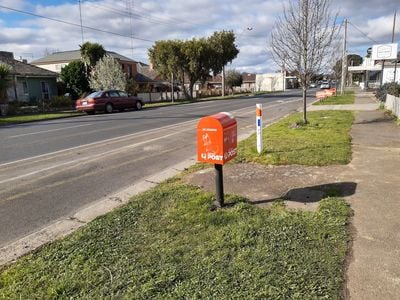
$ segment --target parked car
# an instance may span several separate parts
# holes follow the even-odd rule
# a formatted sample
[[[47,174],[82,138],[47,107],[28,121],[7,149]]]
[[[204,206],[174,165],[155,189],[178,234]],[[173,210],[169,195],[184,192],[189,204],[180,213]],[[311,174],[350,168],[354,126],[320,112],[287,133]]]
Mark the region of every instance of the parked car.
[[[143,106],[143,103],[138,97],[129,95],[129,94],[123,91],[115,90],[106,90],[102,91],[97,91],[90,94],[84,98],[76,100],[76,110],[85,112],[89,114],[93,114],[97,111],[103,111],[107,113],[111,113],[115,110],[134,109],[141,110]]]
[[[309,86],[311,88],[316,88],[317,87],[317,83],[313,82],[311,82]]]
[[[320,86],[321,89],[329,89],[330,87],[330,83],[327,81],[323,81]]]

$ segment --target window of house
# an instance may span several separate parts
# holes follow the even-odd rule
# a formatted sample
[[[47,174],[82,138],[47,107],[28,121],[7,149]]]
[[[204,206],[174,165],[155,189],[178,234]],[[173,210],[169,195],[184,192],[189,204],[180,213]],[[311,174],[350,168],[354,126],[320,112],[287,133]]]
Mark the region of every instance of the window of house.
[[[41,86],[42,98],[44,100],[48,100],[50,99],[49,86],[47,82],[41,82]]]
[[[24,81],[22,82],[23,92],[24,94],[28,94],[28,86],[26,81]]]
[[[128,65],[127,72],[127,74],[128,78],[132,78],[132,69],[131,65]]]

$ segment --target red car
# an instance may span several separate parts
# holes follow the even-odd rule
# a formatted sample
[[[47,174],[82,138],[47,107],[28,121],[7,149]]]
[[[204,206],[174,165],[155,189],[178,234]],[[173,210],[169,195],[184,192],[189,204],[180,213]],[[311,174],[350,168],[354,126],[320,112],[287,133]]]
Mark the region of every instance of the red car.
[[[103,111],[106,113],[111,113],[115,110],[134,109],[141,110],[143,106],[143,102],[137,97],[128,95],[126,92],[117,90],[106,90],[102,91],[93,92],[84,98],[76,100],[76,110],[80,111],[84,111],[89,114],[93,114],[97,111]]]

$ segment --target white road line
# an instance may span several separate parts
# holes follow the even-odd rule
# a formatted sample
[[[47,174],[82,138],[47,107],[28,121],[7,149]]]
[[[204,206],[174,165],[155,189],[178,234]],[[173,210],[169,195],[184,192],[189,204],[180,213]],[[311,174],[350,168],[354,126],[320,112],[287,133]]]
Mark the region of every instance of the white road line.
[[[299,99],[289,100],[291,101],[286,101],[283,103],[274,104],[269,106],[264,106],[264,111],[265,113],[267,109],[279,106],[283,106],[281,105],[294,102],[297,102],[303,99],[301,98],[297,98]],[[255,107],[254,105],[254,110],[243,114],[242,115],[254,114],[255,116]]]
[[[160,130],[178,127],[183,126],[181,125],[192,123],[198,121],[196,120],[190,120],[192,121],[188,121],[176,124],[169,125],[162,127],[151,129],[144,131],[112,138],[82,145],[64,149],[39,155],[22,159],[0,164],[0,167],[2,167],[22,162],[35,159],[62,153],[91,146],[102,144],[115,141],[122,140],[133,137],[139,135],[139,136],[145,134]]]
[[[34,135],[38,134],[47,133],[51,132],[64,130],[74,128],[80,127],[93,125],[93,123],[89,123],[91,124],[74,125],[76,126],[65,127],[56,129],[52,129],[48,130],[35,132],[31,133],[22,134],[6,137],[10,139],[13,138],[21,137],[30,135]]]
[[[27,173],[14,177],[6,179],[0,181],[0,184],[2,184],[20,179],[28,177],[34,175],[57,168],[64,166],[78,163],[84,161],[92,161],[97,158],[124,151],[125,150],[138,147],[139,146],[169,137],[180,133],[180,131],[174,131],[172,133],[148,140],[115,149],[111,150],[98,154],[87,157],[85,157],[54,165],[41,169]]]
[[[122,140],[147,133],[176,127],[180,127],[183,125],[197,122],[199,120],[195,119],[197,120],[193,120],[175,124],[165,126],[135,133],[121,136],[109,139],[99,141],[83,145],[77,146],[48,153],[26,158],[5,163],[1,164],[0,163],[0,167],[3,167],[19,163],[44,157],[58,154],[74,150],[92,146],[106,143],[115,141]],[[268,108],[274,107],[284,105],[287,103],[295,102],[301,100],[301,98],[293,100],[287,101],[284,103],[273,104],[265,107]],[[250,109],[252,107],[246,107],[232,111],[233,114]],[[242,115],[245,115],[253,113],[253,111],[251,111]]]

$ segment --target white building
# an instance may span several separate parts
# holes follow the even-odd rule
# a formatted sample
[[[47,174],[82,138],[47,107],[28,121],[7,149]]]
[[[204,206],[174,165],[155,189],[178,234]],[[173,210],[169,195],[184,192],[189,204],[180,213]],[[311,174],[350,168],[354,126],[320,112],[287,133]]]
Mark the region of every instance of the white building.
[[[257,92],[264,91],[284,91],[285,89],[285,78],[284,73],[268,73],[264,74],[256,74],[256,77],[255,88]]]

